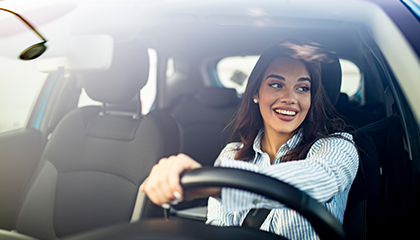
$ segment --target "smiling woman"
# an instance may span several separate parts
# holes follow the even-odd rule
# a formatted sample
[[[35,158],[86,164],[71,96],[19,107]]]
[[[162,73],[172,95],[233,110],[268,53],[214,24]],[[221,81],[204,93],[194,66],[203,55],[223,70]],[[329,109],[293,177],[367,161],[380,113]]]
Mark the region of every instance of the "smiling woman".
[[[357,172],[359,157],[351,135],[345,132],[345,123],[337,115],[322,83],[322,73],[326,74],[327,65],[333,63],[331,68],[339,68],[338,59],[332,58],[333,54],[313,43],[302,44],[295,40],[289,40],[275,45],[263,53],[251,73],[242,101],[234,118],[231,123],[236,133],[240,136],[240,141],[228,144],[215,162],[215,166],[241,169],[264,174],[286,182],[313,197],[327,207],[338,221],[342,223],[349,190]],[[254,227],[294,239],[319,239],[309,222],[294,211],[260,196],[242,191],[223,188],[223,189],[210,189],[189,194],[188,198],[211,196],[208,205],[207,224],[221,226],[247,226],[248,219],[253,218],[254,209],[268,208],[261,220],[261,224]],[[170,204],[176,204],[184,198],[182,189],[179,184],[179,176],[183,171],[202,167],[199,163],[184,154],[162,159],[153,168],[146,182],[140,187],[154,203],[168,209]]]

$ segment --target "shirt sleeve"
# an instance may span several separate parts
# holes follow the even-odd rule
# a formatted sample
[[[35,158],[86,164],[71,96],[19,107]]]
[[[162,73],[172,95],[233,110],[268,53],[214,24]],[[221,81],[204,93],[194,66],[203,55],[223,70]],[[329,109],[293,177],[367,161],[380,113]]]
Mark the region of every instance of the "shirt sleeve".
[[[230,160],[234,158],[221,158],[216,161],[217,166],[242,169],[259,173],[270,176],[283,181],[291,185],[304,192],[313,198],[322,203],[328,202],[346,189],[350,187],[356,175],[358,167],[358,153],[353,143],[345,139],[336,137],[329,137],[318,140],[314,143],[307,154],[307,158],[303,160],[287,162],[268,166],[269,167],[260,167],[251,163],[240,161]],[[222,188],[222,210],[228,212],[239,211],[252,208],[281,208],[283,205],[259,195],[240,190],[227,188]],[[347,133],[341,133],[342,136],[351,140],[352,136]]]

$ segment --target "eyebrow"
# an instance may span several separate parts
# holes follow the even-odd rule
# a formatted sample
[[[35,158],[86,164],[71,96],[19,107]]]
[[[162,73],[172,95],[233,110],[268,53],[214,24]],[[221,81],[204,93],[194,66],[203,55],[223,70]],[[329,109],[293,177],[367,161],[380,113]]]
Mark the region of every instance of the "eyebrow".
[[[272,74],[268,76],[267,77],[266,79],[270,78],[274,78],[285,81],[285,78],[279,75],[273,74]],[[307,77],[301,77],[303,78],[299,78],[298,81],[307,81],[311,82],[311,79]]]

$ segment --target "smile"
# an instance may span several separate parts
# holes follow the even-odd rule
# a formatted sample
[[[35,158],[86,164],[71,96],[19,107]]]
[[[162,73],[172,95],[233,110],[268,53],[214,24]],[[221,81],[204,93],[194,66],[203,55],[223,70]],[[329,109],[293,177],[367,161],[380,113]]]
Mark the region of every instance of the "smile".
[[[297,112],[288,110],[276,109],[275,108],[275,112],[279,114],[290,116],[294,116],[298,113]]]

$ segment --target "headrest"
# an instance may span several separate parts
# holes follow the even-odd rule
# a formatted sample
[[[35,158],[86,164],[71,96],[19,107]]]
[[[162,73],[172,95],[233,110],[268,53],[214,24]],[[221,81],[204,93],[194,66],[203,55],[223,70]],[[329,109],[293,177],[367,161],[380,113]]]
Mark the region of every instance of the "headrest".
[[[238,104],[239,100],[236,94],[236,90],[234,89],[227,88],[211,87],[207,87],[200,89],[196,96],[196,97],[200,103],[201,104],[205,106],[210,107],[220,108],[235,105],[235,106]]]
[[[340,95],[340,93],[342,77],[341,65],[340,64],[339,59],[336,54],[330,53],[328,54],[331,61],[327,62],[321,62],[322,74],[322,81],[324,88],[326,91],[333,105],[336,105]]]
[[[121,104],[130,101],[141,89],[146,84],[149,73],[149,55],[146,47],[140,42],[134,40],[127,43],[116,43],[114,46],[113,56],[111,65],[108,70],[93,72],[87,72],[80,75],[85,89],[88,96],[94,100],[106,103],[110,103]]]

